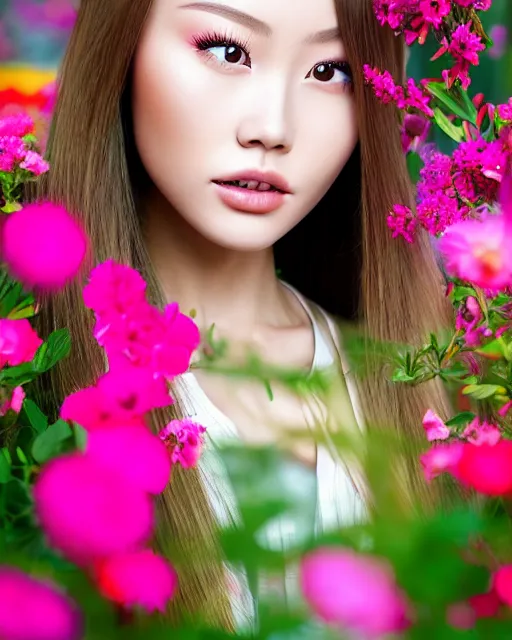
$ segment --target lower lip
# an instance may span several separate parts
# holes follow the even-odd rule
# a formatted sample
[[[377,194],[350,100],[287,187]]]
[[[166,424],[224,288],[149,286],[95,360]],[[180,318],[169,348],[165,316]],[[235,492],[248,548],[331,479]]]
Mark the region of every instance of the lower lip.
[[[278,191],[260,191],[243,188],[230,185],[214,183],[218,194],[224,204],[237,211],[255,214],[264,214],[273,212],[283,205],[286,194]]]

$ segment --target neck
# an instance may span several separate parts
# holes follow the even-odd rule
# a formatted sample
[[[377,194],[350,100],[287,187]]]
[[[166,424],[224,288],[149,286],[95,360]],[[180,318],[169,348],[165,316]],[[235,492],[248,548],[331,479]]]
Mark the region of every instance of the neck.
[[[190,226],[161,196],[153,196],[146,208],[145,237],[152,264],[168,302],[177,301],[184,314],[194,310],[197,324],[202,331],[214,324],[219,334],[248,335],[263,325],[279,326],[292,322],[297,310],[277,278],[272,248],[251,252],[241,252],[225,248],[211,242]]]

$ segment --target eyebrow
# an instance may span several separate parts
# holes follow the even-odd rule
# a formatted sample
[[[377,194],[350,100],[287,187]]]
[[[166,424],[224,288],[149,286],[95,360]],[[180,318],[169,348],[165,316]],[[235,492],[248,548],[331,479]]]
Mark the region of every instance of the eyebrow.
[[[257,34],[267,37],[272,36],[272,29],[268,24],[246,13],[229,6],[212,2],[192,2],[180,6],[179,8],[200,10],[215,14],[233,21],[250,29]],[[322,44],[331,42],[340,39],[340,34],[339,30],[336,26],[335,28],[324,30],[311,35],[306,38],[306,44]]]

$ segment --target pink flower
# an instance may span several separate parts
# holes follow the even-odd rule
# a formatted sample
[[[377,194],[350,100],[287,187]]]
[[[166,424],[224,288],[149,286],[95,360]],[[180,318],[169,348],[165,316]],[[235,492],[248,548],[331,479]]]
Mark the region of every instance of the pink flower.
[[[456,331],[464,331],[464,341],[466,346],[473,347],[480,346],[483,335],[482,330],[483,326],[480,324],[484,319],[482,311],[480,306],[476,299],[472,296],[468,296],[459,310],[456,319]]]
[[[472,629],[475,625],[477,617],[473,608],[467,602],[461,602],[450,605],[447,609],[447,613],[446,617],[449,625],[457,629],[464,630]]]
[[[51,583],[33,578],[16,568],[7,566],[0,566],[0,637],[4,640],[76,640],[82,637],[82,623],[81,616],[74,602]]]
[[[493,589],[500,601],[508,606],[512,606],[512,565],[508,564],[501,567],[496,571],[493,577]]]
[[[193,320],[179,312],[178,305],[168,305],[163,313],[146,303],[139,306],[124,317],[120,315],[107,321],[99,319],[95,328],[95,336],[99,344],[104,347],[110,362],[123,357],[136,366],[147,368],[157,377],[163,377],[170,379],[185,372],[189,366],[192,353],[200,343],[199,331]]]
[[[439,29],[445,18],[451,13],[451,0],[439,0],[435,2],[431,0],[420,0],[419,6],[419,10],[422,20],[431,24],[435,29]]]
[[[498,427],[485,421],[481,422],[477,416],[465,429],[462,434],[463,437],[467,439],[468,442],[478,446],[485,444],[493,446],[501,439],[501,433]]]
[[[38,349],[43,342],[32,328],[28,320],[26,319],[13,320],[9,319],[0,319],[0,369],[6,365],[15,366],[32,361]]]
[[[404,120],[401,132],[402,146],[404,153],[416,151],[421,147],[428,137],[431,127],[431,122],[422,116],[414,114],[406,114]]]
[[[24,160],[20,164],[20,168],[24,169],[32,173],[37,176],[41,175],[49,170],[49,165],[37,152],[28,150],[26,154]]]
[[[70,560],[80,565],[117,554],[128,552],[144,544],[152,533],[153,521],[152,503],[147,493],[126,481],[116,473],[103,468],[86,455],[76,453],[52,460],[44,466],[35,483],[33,490],[36,516],[51,546],[59,550]]]
[[[487,216],[482,221],[474,220],[466,220],[456,223],[447,230],[438,243],[438,248],[444,259],[446,270],[450,276],[464,280],[484,289],[499,291],[512,285],[512,227],[508,225],[502,216]]]
[[[115,366],[107,373],[100,377],[96,385],[77,391],[66,398],[61,408],[60,416],[63,420],[76,422],[86,429],[91,431],[107,427],[137,425],[144,424],[143,419],[146,413],[156,408],[168,406],[173,402],[164,379],[155,379],[150,370],[135,366],[126,361]]]
[[[445,424],[439,416],[429,409],[423,417],[423,428],[425,429],[428,441],[443,440],[448,439],[451,433],[449,428]]]
[[[497,112],[500,119],[508,123],[512,123],[512,98],[509,98],[509,101],[505,104],[501,104],[497,106]]]
[[[188,419],[182,420],[174,420],[167,424],[165,428],[161,430],[159,436],[171,451],[171,460],[173,464],[179,463],[185,468],[190,468],[195,466],[199,460],[204,442],[203,434],[206,432],[206,428]]]
[[[164,490],[169,481],[171,469],[171,462],[165,446],[160,439],[143,426],[128,426],[112,429],[98,429],[88,433],[86,453],[98,466],[114,472],[121,479],[149,493],[158,494]]]
[[[497,24],[492,26],[489,32],[489,36],[493,42],[493,46],[488,51],[489,56],[494,59],[498,59],[502,58],[506,50],[508,39],[508,28],[504,25]]]
[[[487,593],[482,594],[478,594],[468,599],[468,601],[475,613],[477,618],[491,618],[497,616],[501,603],[494,589],[493,589]]]
[[[167,603],[175,594],[178,582],[177,574],[167,561],[148,550],[141,550],[130,554],[118,555],[97,563],[94,572],[100,592],[109,599],[125,607],[140,607],[149,613],[156,611],[164,612]]]
[[[14,169],[16,164],[22,161],[26,156],[28,149],[24,142],[21,138],[13,136],[0,136],[0,171],[10,172]]]
[[[392,209],[387,218],[387,223],[388,227],[392,232],[392,237],[395,238],[401,236],[409,243],[413,243],[415,238],[418,221],[410,208],[404,205],[395,204]]]
[[[34,122],[31,117],[23,113],[6,116],[0,118],[0,137],[4,137],[4,136],[21,138],[29,134],[34,133]]]
[[[462,442],[453,442],[433,446],[428,452],[420,456],[420,460],[427,482],[431,482],[436,477],[442,473],[449,472],[456,476],[458,465],[462,455],[464,446]]]
[[[326,622],[344,630],[353,632],[364,638],[380,638],[386,634],[397,633],[406,629],[408,625],[407,614],[408,606],[405,597],[396,585],[393,574],[389,567],[379,559],[359,554],[349,549],[323,547],[308,553],[301,561],[301,586],[304,597],[316,615]]]
[[[501,439],[495,445],[485,444],[463,444],[463,452],[457,466],[457,476],[460,481],[480,493],[491,496],[509,495],[512,491],[512,441]]]
[[[98,317],[108,321],[111,315],[117,316],[126,314],[146,303],[146,283],[140,274],[131,267],[117,263],[112,260],[107,260],[94,268],[91,272],[89,282],[83,289],[83,295],[85,306],[93,310]]]
[[[87,239],[82,229],[64,208],[50,203],[30,204],[21,210],[9,215],[3,227],[2,251],[4,259],[10,272],[27,287],[45,290],[55,290],[61,288],[77,274],[87,250]]]
[[[0,417],[6,415],[7,411],[12,411],[17,414],[19,414],[22,408],[25,397],[25,393],[23,387],[17,386],[13,390],[10,398],[6,400],[0,408]]]

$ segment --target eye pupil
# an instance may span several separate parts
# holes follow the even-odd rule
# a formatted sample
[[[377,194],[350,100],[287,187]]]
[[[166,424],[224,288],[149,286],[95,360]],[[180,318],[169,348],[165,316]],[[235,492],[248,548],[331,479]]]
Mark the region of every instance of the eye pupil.
[[[233,45],[229,45],[231,46],[226,46],[226,50],[225,59],[227,62],[234,63],[239,63],[243,56],[243,53],[239,46]]]
[[[325,64],[319,64],[315,69],[313,74],[316,79],[322,81],[329,81],[333,78],[335,74],[335,70],[331,65]]]

